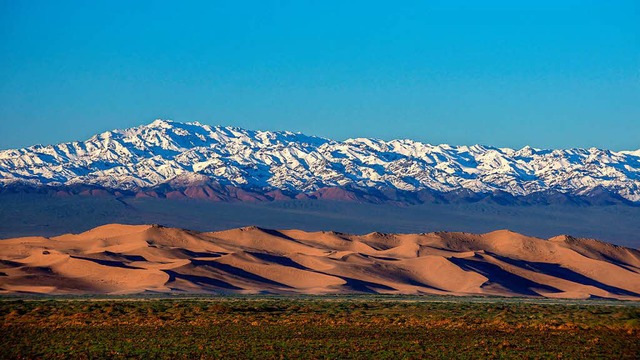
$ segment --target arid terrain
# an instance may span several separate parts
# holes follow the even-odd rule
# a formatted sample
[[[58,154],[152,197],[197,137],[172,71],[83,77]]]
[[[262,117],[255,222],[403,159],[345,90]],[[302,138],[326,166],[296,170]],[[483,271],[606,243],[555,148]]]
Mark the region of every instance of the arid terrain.
[[[382,234],[352,235],[333,232],[307,232],[296,230],[274,230],[252,227],[205,233],[153,225],[123,225],[113,224],[98,227],[87,232],[50,237],[26,237],[0,240],[0,291],[5,294],[25,293],[58,294],[210,293],[346,294],[357,293],[499,296],[525,296],[555,298],[585,298],[640,299],[640,251],[593,240],[559,236],[548,239],[535,238],[504,230],[481,234],[442,232],[422,234]]]
[[[640,308],[636,302],[578,300],[455,298],[365,295],[361,296],[304,297],[250,296],[183,298],[152,298],[141,296],[133,298],[108,297],[98,298],[0,300],[0,358],[14,359],[29,358],[64,359],[70,358],[153,359],[283,359],[397,359],[401,358],[462,359],[532,358],[537,359],[636,359],[640,348]]]

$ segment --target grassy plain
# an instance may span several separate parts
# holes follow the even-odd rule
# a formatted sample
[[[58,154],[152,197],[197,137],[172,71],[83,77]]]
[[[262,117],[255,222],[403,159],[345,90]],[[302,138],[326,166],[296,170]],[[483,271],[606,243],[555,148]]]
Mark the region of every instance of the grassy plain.
[[[186,358],[341,358],[590,358],[635,359],[640,353],[640,306],[634,303],[589,301],[559,302],[520,300],[366,297],[273,297],[187,298],[165,299],[154,298],[64,299],[0,299],[0,358]]]

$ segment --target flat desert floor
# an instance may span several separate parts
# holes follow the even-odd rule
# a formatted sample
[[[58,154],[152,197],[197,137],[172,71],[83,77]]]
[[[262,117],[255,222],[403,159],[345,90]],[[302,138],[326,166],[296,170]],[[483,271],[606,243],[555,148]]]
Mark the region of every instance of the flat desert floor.
[[[36,194],[0,194],[0,238],[11,238],[27,236],[54,236],[66,233],[78,233],[108,223],[147,224],[157,223],[172,227],[179,227],[204,232],[217,231],[254,225],[272,229],[293,228],[308,231],[331,230],[354,234],[364,234],[376,231],[388,233],[418,233],[440,231],[456,231],[482,233],[504,228],[532,236],[547,238],[561,234],[598,239],[611,243],[636,248],[640,247],[640,206],[614,205],[603,206],[545,205],[510,206],[491,203],[447,204],[427,204],[407,206],[319,200],[227,203],[192,199],[182,200],[77,196],[65,198]]]

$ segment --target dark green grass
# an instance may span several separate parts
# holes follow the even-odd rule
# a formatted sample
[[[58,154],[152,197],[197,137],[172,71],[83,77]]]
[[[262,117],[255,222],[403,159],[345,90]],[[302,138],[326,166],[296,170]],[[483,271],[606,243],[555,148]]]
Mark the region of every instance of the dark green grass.
[[[0,358],[229,358],[528,358],[590,358],[635,359],[640,353],[640,306],[597,304],[552,304],[519,302],[413,301],[375,299],[286,299],[219,298],[215,299],[61,300],[0,300]]]

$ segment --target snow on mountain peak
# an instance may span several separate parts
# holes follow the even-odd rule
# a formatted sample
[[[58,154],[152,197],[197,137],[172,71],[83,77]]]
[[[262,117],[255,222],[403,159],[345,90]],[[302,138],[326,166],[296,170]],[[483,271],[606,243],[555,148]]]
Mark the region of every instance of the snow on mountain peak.
[[[165,127],[163,128],[171,127],[171,125],[173,122],[172,120],[158,119],[155,120],[147,126],[150,127]]]
[[[365,138],[348,139],[343,142],[286,131],[256,131],[233,127],[211,126],[195,122],[186,123],[157,119],[149,124],[122,130],[107,131],[84,141],[0,151],[0,186],[18,182],[42,186],[86,184],[118,189],[140,189],[164,184],[185,184],[209,180],[216,183],[267,191],[279,189],[297,192],[310,192],[325,187],[351,187],[410,191],[431,190],[445,193],[456,190],[466,190],[477,193],[501,191],[514,195],[524,195],[551,190],[571,194],[586,194],[603,189],[630,201],[640,202],[640,150],[617,152],[594,148],[586,149],[544,150],[526,146],[518,150],[478,145],[467,146],[433,145],[406,139],[388,141]]]

